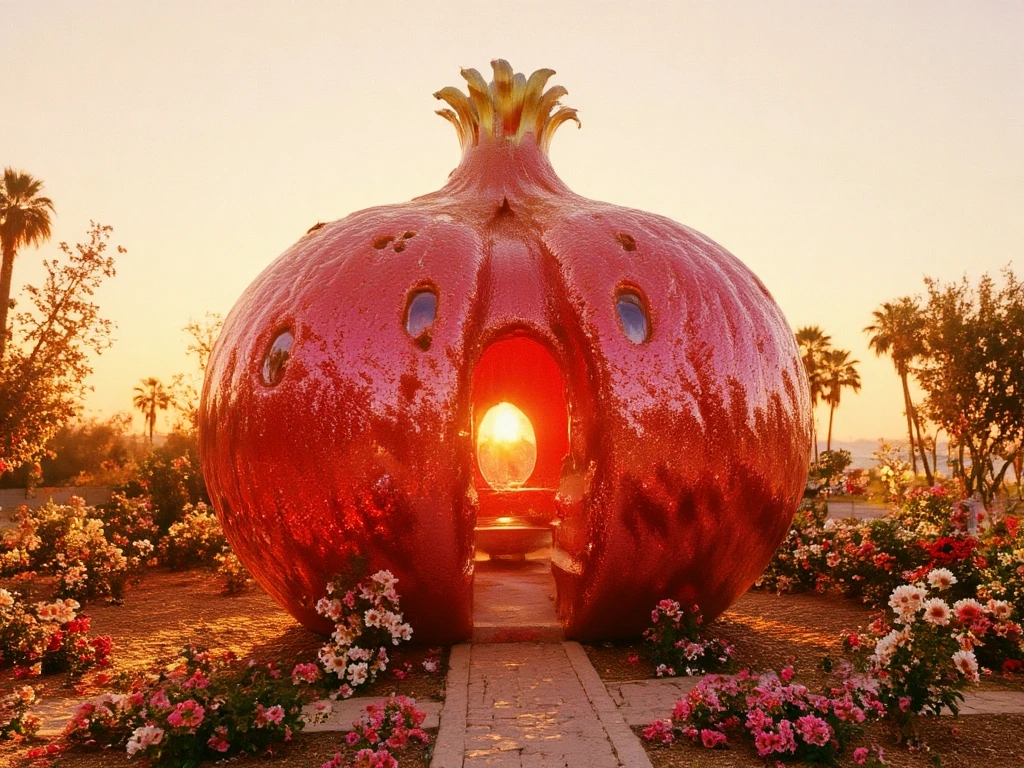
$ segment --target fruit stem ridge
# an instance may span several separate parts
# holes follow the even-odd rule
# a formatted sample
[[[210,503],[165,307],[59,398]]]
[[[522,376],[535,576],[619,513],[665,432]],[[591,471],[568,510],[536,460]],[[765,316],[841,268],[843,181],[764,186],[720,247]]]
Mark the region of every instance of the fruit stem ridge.
[[[554,86],[544,91],[547,81],[555,72],[549,69],[538,69],[527,78],[523,73],[514,73],[510,64],[501,58],[491,62],[495,78],[488,84],[476,69],[462,69],[461,74],[468,83],[469,96],[451,85],[434,94],[435,98],[445,101],[451,108],[437,110],[437,114],[448,120],[455,126],[463,151],[488,139],[508,141],[518,145],[527,134],[532,134],[539,147],[546,153],[554,133],[562,123],[572,120],[581,125],[574,108],[560,106],[559,99],[568,93],[563,86]]]

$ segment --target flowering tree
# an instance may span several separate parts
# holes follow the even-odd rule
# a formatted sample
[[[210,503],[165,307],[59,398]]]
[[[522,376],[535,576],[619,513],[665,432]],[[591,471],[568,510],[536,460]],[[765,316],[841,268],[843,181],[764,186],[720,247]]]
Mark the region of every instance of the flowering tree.
[[[90,351],[100,353],[110,345],[111,321],[102,318],[92,297],[104,279],[115,275],[114,257],[106,252],[112,227],[92,223],[88,232],[88,240],[73,247],[63,242],[59,246],[64,258],[43,261],[47,276],[42,287],[25,286],[29,306],[14,317],[12,337],[0,365],[0,472],[40,459],[49,439],[80,410],[86,378],[92,371],[88,356]]]

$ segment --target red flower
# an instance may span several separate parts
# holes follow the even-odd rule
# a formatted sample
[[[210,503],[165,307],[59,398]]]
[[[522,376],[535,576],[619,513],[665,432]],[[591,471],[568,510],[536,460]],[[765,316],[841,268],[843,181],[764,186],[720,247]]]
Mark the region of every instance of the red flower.
[[[1024,666],[1020,660],[1012,659],[1005,659],[1002,665],[1002,673],[1005,675],[1011,675],[1020,671]]]
[[[943,565],[966,560],[971,557],[977,546],[977,541],[972,538],[962,538],[942,537],[928,547],[928,553],[933,565]]]

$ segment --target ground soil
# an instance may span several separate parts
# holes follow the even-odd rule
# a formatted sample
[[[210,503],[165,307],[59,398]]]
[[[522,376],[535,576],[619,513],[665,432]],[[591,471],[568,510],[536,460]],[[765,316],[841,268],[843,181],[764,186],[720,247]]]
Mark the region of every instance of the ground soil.
[[[76,680],[62,674],[21,681],[9,669],[0,673],[0,696],[27,682],[33,685],[42,699],[86,698],[105,691],[117,690],[119,682],[171,659],[188,643],[196,643],[214,651],[231,650],[240,657],[277,662],[288,672],[295,663],[313,661],[325,638],[302,627],[256,585],[234,597],[223,594],[220,580],[205,571],[174,572],[155,568],[124,595],[123,605],[109,605],[99,602],[86,604],[80,612],[92,617],[91,635],[109,635],[113,638],[112,665],[105,670],[93,670]],[[448,649],[443,649],[437,674],[428,674],[419,666],[431,649],[405,645],[393,650],[391,669],[364,692],[366,696],[383,697],[393,692],[421,700],[442,700]],[[270,762],[248,758],[231,765],[304,766],[319,765],[342,746],[343,736],[337,733],[299,735]],[[53,761],[51,765],[89,768],[119,764],[111,753],[78,751]],[[18,759],[30,747],[45,743],[37,740],[24,744],[0,744],[0,766],[29,764]],[[98,686],[96,681],[101,673],[113,673],[113,679]],[[40,598],[47,584],[34,585]],[[402,680],[393,671],[402,670],[410,669]],[[16,585],[21,592],[27,585]]]

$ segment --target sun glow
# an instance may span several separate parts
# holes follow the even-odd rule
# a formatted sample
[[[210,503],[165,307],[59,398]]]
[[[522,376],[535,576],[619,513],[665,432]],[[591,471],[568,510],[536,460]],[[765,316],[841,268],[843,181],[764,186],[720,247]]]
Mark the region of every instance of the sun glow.
[[[537,453],[535,432],[529,418],[516,406],[507,402],[501,402],[489,409],[479,425],[477,437],[477,458],[481,473],[489,485],[496,490],[506,490],[520,487],[528,480],[536,465]]]

